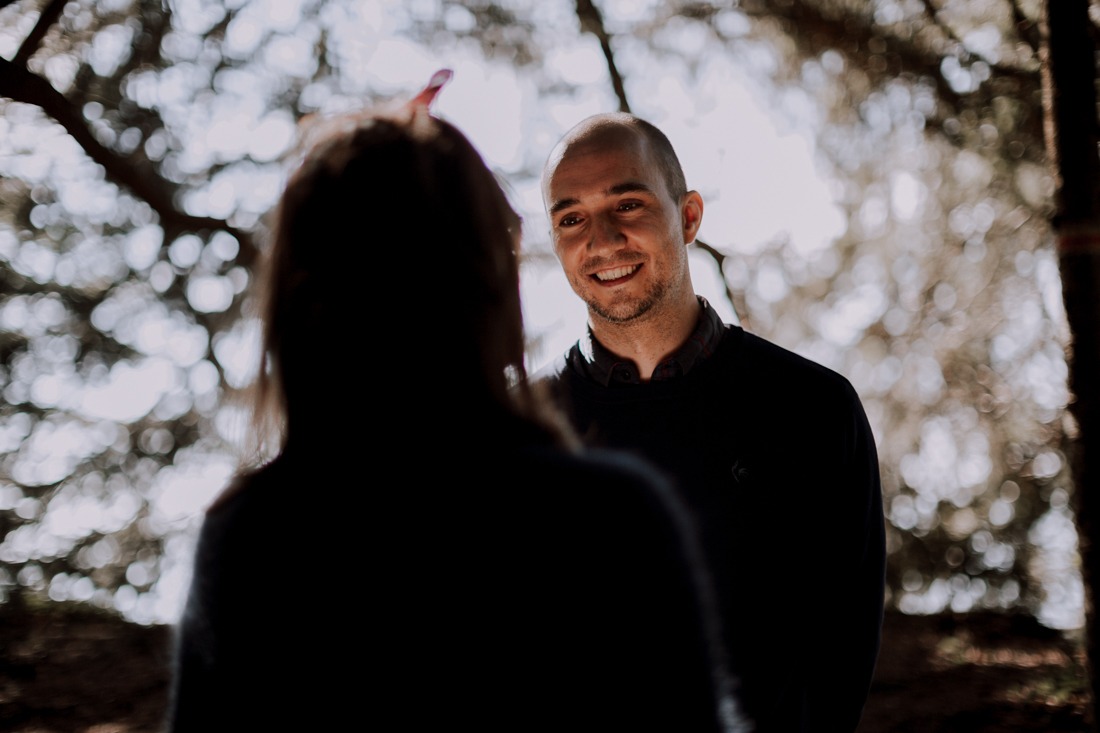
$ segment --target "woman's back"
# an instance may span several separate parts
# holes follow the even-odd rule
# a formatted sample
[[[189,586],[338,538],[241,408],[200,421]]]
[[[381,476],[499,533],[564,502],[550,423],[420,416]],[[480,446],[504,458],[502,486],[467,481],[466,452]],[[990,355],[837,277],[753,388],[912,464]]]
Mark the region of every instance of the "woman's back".
[[[696,573],[693,545],[679,505],[664,483],[648,480],[631,460],[607,453],[581,459],[551,446],[522,445],[506,453],[455,454],[432,466],[345,472],[313,455],[288,453],[240,483],[207,517],[196,560],[196,582],[185,613],[180,662],[184,680],[174,701],[174,731],[250,730],[291,723],[311,727],[328,718],[334,725],[355,710],[392,730],[429,730],[441,725],[469,725],[480,731],[553,730],[717,730],[711,665],[713,622],[699,602],[706,579]]]

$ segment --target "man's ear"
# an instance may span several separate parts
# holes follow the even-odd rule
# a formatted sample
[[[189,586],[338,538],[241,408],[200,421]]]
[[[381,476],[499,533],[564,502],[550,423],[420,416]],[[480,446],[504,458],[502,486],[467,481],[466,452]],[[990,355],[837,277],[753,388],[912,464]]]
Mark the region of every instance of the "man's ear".
[[[682,228],[685,244],[690,244],[694,242],[698,234],[702,219],[704,206],[702,197],[697,191],[691,190],[684,195],[681,204],[681,212]]]

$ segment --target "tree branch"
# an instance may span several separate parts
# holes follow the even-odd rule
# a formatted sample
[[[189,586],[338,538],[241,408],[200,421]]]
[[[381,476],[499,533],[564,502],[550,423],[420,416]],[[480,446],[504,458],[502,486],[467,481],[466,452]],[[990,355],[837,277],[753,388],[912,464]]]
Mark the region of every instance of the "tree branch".
[[[601,13],[591,0],[576,0],[577,15],[580,22],[582,32],[590,32],[598,38],[606,61],[615,93],[619,101],[619,112],[631,112],[625,89],[624,82],[615,62],[610,43],[611,38],[604,25]]]
[[[50,117],[63,127],[95,162],[103,166],[109,179],[130,190],[134,195],[148,203],[159,215],[162,226],[169,230],[184,231],[222,230],[234,236],[240,245],[239,263],[247,267],[256,257],[255,247],[248,234],[221,219],[188,215],[177,208],[174,200],[179,189],[168,184],[150,164],[136,163],[121,156],[101,144],[72,103],[59,93],[46,81],[22,67],[0,58],[0,95],[41,108]]]
[[[728,278],[722,276],[726,296],[738,319],[740,325],[747,330],[751,330],[751,325],[748,314],[747,304],[743,292],[737,293],[730,287]],[[697,248],[707,253],[716,263],[720,274],[722,270],[726,255],[703,241],[697,238],[694,243]]]

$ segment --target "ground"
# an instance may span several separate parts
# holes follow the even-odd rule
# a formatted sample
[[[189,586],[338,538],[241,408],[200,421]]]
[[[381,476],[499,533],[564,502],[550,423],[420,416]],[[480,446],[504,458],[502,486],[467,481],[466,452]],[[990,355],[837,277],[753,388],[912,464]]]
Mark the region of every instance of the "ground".
[[[1092,733],[1091,708],[1079,635],[1050,630],[1027,617],[990,614],[945,615],[920,617],[889,614],[884,625],[883,651],[859,733]],[[38,610],[11,603],[0,606],[0,730],[4,733],[161,733],[168,686],[171,632],[167,627],[130,625],[113,615],[58,603]]]
[[[1044,627],[1030,617],[980,613],[956,615],[918,616],[888,615],[885,622],[882,651],[859,733],[1094,733],[1081,633],[1067,634]]]

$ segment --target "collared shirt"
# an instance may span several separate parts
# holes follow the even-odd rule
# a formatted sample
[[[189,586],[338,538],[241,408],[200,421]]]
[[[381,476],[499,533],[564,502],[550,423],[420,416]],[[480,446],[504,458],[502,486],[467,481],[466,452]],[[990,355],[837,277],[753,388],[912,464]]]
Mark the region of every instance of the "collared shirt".
[[[652,376],[652,381],[671,379],[687,374],[694,366],[712,354],[728,328],[717,312],[704,297],[696,295],[702,307],[702,313],[691,336],[675,351],[657,365]],[[579,341],[579,348],[570,351],[570,366],[606,387],[616,384],[638,384],[642,382],[638,368],[631,360],[618,356],[599,343],[588,327],[585,337]]]

